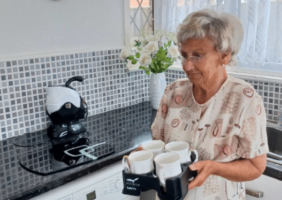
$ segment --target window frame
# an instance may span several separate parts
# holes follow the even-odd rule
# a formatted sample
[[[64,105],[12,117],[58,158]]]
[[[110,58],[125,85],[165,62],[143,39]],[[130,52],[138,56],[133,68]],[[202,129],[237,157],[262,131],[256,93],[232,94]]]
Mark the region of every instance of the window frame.
[[[125,36],[124,41],[124,46],[128,47],[129,49],[130,47],[130,27],[131,29],[130,24],[130,0],[124,0],[124,38]],[[154,31],[154,0],[152,0],[152,23],[153,21],[152,27],[153,33]]]
[[[282,78],[282,70],[281,72],[277,71],[266,71],[259,69],[244,68],[240,64],[233,67],[227,66],[226,65],[226,69],[228,73],[232,73],[244,75],[249,76],[254,76],[258,77],[265,76],[265,78],[268,78],[275,77],[279,79]],[[124,0],[124,32],[125,30],[124,39],[124,45],[129,48],[130,48],[130,0]],[[179,62],[175,62],[172,66],[167,69],[172,70],[183,71],[181,64]],[[128,69],[129,73],[131,71],[141,71],[141,69]],[[153,31],[155,26],[154,22],[154,16],[153,19]],[[153,6],[152,12],[154,13],[154,8]],[[153,0],[152,4],[154,5],[154,0]],[[266,66],[267,68],[267,63]]]
[[[130,47],[130,37],[129,39],[130,35],[130,0],[124,0],[124,46],[129,47]]]

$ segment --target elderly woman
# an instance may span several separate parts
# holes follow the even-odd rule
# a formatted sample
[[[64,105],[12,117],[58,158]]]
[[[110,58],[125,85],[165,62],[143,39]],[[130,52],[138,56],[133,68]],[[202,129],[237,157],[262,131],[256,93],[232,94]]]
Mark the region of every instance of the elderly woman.
[[[266,155],[268,151],[266,131],[266,115],[262,99],[250,84],[242,80],[229,76],[226,71],[225,65],[235,65],[235,59],[240,47],[243,36],[243,28],[238,19],[226,13],[219,14],[211,10],[203,10],[193,13],[186,17],[178,29],[177,36],[179,44],[179,50],[182,56],[182,66],[188,78],[178,80],[167,86],[152,127],[153,138],[162,140],[166,143],[174,141],[187,141],[191,147],[199,152],[199,161],[189,167],[192,171],[198,171],[198,175],[189,185],[189,191],[185,199],[198,200],[230,200],[245,199],[245,192],[244,181],[254,180],[262,174],[266,166]]]

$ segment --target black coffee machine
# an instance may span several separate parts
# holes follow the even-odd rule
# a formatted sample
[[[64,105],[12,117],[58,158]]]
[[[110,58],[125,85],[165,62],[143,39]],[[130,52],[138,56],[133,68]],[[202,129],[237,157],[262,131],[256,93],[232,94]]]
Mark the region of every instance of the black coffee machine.
[[[52,164],[57,165],[62,165],[71,166],[83,161],[83,156],[79,152],[79,150],[87,147],[90,143],[88,135],[86,128],[82,125],[82,120],[86,118],[88,114],[87,104],[82,98],[70,84],[75,81],[82,82],[83,78],[80,76],[76,76],[69,79],[64,85],[60,85],[50,86],[46,89],[47,94],[46,105],[46,112],[50,119],[51,123],[47,130],[48,137],[49,137],[52,144],[52,148],[50,151],[52,155]]]

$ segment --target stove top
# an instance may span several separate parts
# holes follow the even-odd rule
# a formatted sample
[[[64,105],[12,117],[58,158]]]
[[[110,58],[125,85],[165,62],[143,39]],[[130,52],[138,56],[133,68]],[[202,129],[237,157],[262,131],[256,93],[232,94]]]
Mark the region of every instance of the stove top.
[[[19,137],[12,138],[12,142],[17,153],[16,154],[19,164],[24,170],[36,175],[45,176],[49,176],[55,174],[58,176],[72,172],[78,171],[82,168],[89,166],[92,163],[108,156],[112,154],[116,154],[130,148],[139,146],[143,142],[151,139],[150,125],[151,123],[151,107],[149,101],[136,105],[88,117],[84,124],[88,132],[88,137],[90,140],[90,145],[79,148],[80,151],[74,150],[67,151],[66,153],[75,156],[80,154],[80,157],[76,164],[69,166],[62,162],[55,160],[50,152],[52,146],[47,135],[47,131],[43,130],[33,133],[29,133]]]

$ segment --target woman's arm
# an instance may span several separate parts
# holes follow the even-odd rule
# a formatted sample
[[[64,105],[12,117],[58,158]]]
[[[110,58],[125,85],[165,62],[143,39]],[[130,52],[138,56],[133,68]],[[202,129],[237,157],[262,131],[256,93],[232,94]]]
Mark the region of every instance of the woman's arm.
[[[220,163],[213,161],[209,160],[201,161],[194,163],[188,167],[193,171],[198,171],[198,176],[194,180],[189,183],[189,189],[193,189],[193,188],[201,186],[208,177],[210,175],[215,175],[220,176],[235,182],[241,182],[253,180],[257,178],[264,172],[266,165],[266,154],[250,159],[242,159],[227,163]]]

